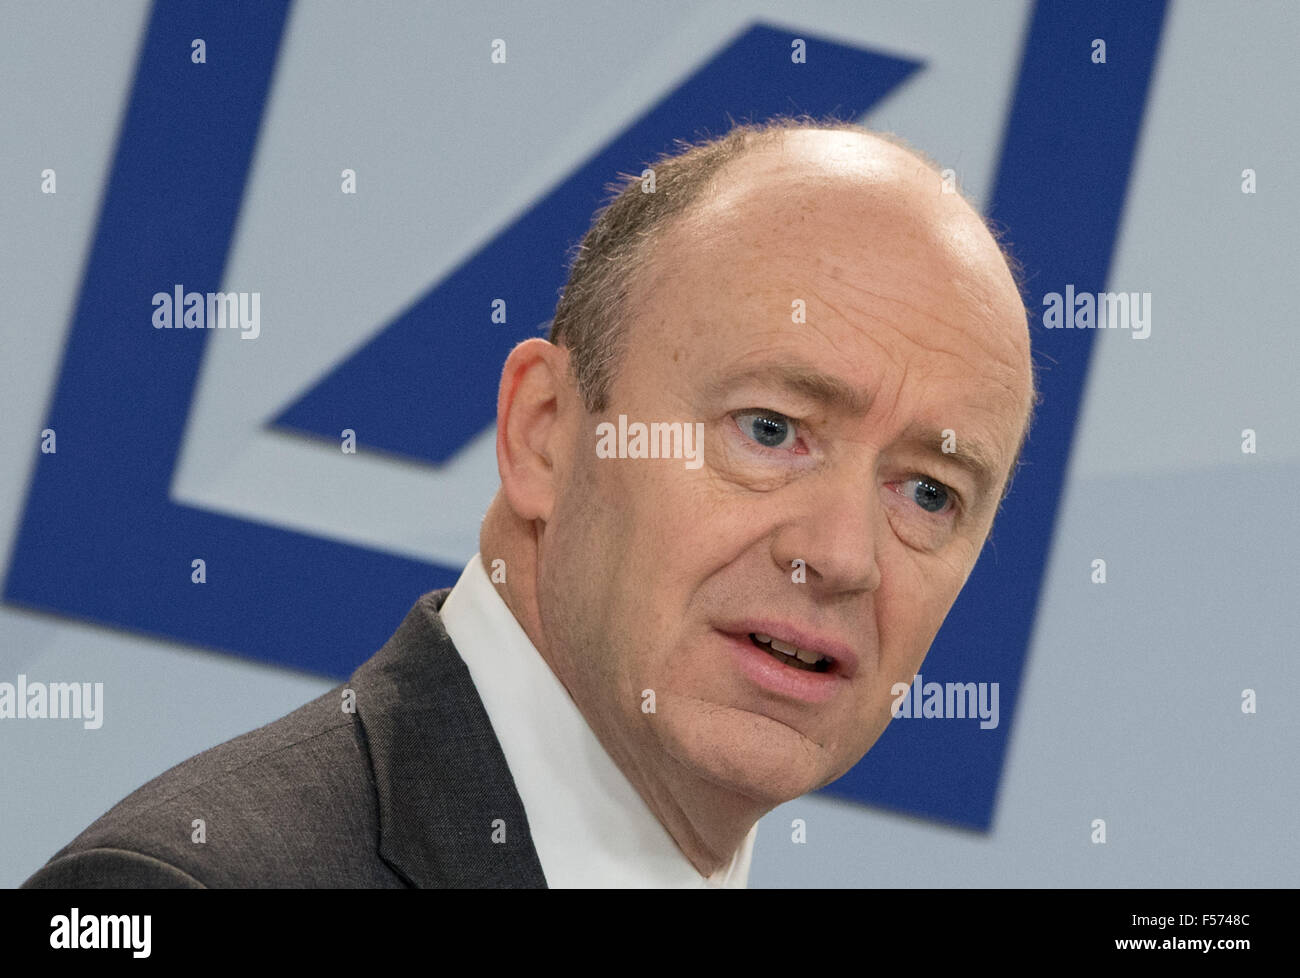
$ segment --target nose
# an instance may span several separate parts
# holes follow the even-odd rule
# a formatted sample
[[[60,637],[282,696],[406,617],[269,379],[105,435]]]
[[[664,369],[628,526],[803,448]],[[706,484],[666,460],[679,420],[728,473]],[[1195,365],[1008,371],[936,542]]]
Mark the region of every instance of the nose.
[[[887,519],[872,480],[858,477],[812,479],[796,514],[780,528],[774,539],[772,552],[775,562],[798,583],[799,560],[805,572],[805,583],[831,593],[874,591],[879,588],[881,577],[877,556],[877,545]]]

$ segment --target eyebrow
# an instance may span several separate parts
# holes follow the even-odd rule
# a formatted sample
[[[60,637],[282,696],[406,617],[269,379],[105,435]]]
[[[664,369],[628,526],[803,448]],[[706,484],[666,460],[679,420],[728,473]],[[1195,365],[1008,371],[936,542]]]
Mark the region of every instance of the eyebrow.
[[[844,413],[865,414],[870,406],[872,397],[840,379],[811,368],[795,364],[762,364],[722,376],[707,385],[706,393],[717,396],[739,383],[755,381],[776,385],[804,398]]]
[[[941,459],[966,471],[975,481],[982,496],[989,496],[996,486],[998,467],[996,463],[997,455],[980,440],[956,434],[953,452],[945,452],[939,447],[943,440],[942,431],[936,431],[926,427],[912,426],[904,432],[903,439],[924,447],[926,453],[937,459]]]
[[[793,364],[763,364],[725,375],[707,385],[707,393],[717,396],[738,383],[759,382],[775,385],[833,410],[849,414],[866,414],[873,398],[840,379],[803,365]],[[902,439],[915,445],[923,446],[928,454],[957,466],[971,475],[978,487],[981,495],[991,495],[997,483],[997,454],[978,439],[958,435],[953,452],[944,452],[940,447],[943,440],[942,430],[914,424],[903,432]]]

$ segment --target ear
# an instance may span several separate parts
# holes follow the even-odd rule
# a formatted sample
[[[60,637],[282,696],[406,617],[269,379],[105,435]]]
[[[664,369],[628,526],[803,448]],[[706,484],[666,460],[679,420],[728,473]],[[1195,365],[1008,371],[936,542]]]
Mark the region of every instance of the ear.
[[[580,409],[568,370],[568,352],[541,338],[531,338],[514,347],[505,362],[498,395],[496,452],[502,489],[513,512],[524,521],[549,520],[558,493],[557,478],[567,465],[567,446],[572,437],[565,428],[573,422],[573,412]]]

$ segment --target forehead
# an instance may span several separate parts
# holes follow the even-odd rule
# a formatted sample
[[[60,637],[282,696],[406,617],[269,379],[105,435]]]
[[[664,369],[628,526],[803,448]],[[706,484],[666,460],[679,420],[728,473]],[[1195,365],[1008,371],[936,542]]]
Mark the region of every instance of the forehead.
[[[971,299],[987,319],[1005,318],[1004,330],[1024,325],[1024,310],[1003,256],[977,213],[958,195],[943,192],[944,182],[930,166],[895,145],[857,133],[813,130],[788,133],[724,166],[693,207],[668,228],[650,253],[653,264],[748,272],[751,280],[783,271],[783,287],[823,275],[849,282],[885,285],[898,294],[914,290],[934,297],[933,306],[950,306]]]

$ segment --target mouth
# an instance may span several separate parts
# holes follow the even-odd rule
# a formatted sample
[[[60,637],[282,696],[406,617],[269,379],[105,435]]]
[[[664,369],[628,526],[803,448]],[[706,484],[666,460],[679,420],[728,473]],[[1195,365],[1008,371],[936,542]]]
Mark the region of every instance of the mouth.
[[[750,633],[748,637],[752,643],[778,661],[791,668],[811,672],[828,672],[835,661],[827,656],[801,649],[764,634]]]

